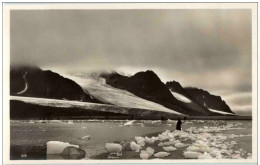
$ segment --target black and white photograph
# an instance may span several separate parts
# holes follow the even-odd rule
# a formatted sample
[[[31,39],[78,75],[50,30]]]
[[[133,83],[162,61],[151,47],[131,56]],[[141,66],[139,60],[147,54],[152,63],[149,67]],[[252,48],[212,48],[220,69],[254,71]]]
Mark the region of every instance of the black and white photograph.
[[[90,160],[126,161],[131,160],[150,162],[177,161],[210,162],[218,161],[251,162],[256,160],[257,108],[256,69],[257,65],[256,38],[256,3],[180,4],[176,3],[150,4],[87,4],[8,4],[4,4],[4,28],[9,34],[4,37],[5,50],[4,55],[6,78],[4,82],[6,92],[3,97],[8,105],[3,109],[7,132],[5,146],[9,161],[18,161],[44,160],[48,161],[59,160],[79,160],[83,162]]]

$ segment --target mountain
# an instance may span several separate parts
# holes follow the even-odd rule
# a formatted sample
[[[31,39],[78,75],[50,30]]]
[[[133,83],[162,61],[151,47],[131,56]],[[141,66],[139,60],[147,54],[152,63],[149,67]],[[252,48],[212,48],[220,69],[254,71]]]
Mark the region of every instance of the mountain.
[[[11,66],[10,71],[10,94],[16,96],[26,96],[31,97],[50,98],[55,99],[72,100],[101,103],[99,101],[91,96],[86,92],[84,92],[80,85],[69,79],[63,77],[56,73],[49,70],[43,70],[38,67],[34,66],[25,66],[19,65],[21,66]]]
[[[209,109],[213,111],[220,111],[232,114],[236,114],[233,112],[232,112],[230,108],[226,103],[220,96],[213,95],[211,94],[207,91],[200,89],[192,87],[190,87],[185,88],[185,89],[192,98],[194,100],[202,105],[203,105]]]
[[[202,105],[198,102],[193,99],[186,90],[186,89],[183,88],[179,82],[175,81],[169,81],[171,82],[166,82],[166,85],[169,89],[174,97],[180,101],[181,106],[191,110],[200,112],[201,114],[212,115],[212,112],[208,109]]]
[[[120,74],[115,74],[110,72],[108,73],[103,73],[97,72],[93,73],[82,73],[68,74],[60,72],[58,73],[61,74],[61,75],[74,81],[81,86],[83,90],[88,91],[88,93],[92,96],[105,103],[115,105],[119,107],[124,107],[138,109],[144,109],[148,111],[146,112],[155,112],[159,114],[166,113],[168,113],[174,115],[184,115],[181,113],[177,112],[162,105],[137,96],[132,93],[128,91],[113,87],[112,86],[107,84],[105,78],[101,77],[100,74],[105,75],[112,75],[111,77],[114,75],[119,75],[120,77]]]
[[[135,108],[134,114],[137,114],[138,109],[142,109],[147,115],[154,112],[159,116],[166,113],[170,115],[169,117],[182,115],[199,116],[214,116],[234,114],[222,99],[218,96],[212,95],[205,91],[194,88],[183,88],[180,83],[173,81],[164,84],[156,74],[152,71],[139,72],[132,76],[128,76],[122,75],[116,72],[98,73],[86,73],[66,74],[61,72],[59,74],[49,70],[43,70],[38,67],[32,66],[11,66],[10,75],[10,92],[12,96],[24,96],[23,98],[19,97],[16,98],[22,99],[27,97],[31,98],[34,97],[37,101],[37,98],[56,99],[66,101],[74,101],[87,102],[107,104],[107,109],[101,106],[100,110],[119,108],[114,111],[120,113],[118,110],[127,108],[131,110]],[[129,114],[124,109],[122,113]],[[47,100],[38,100],[44,102]],[[114,107],[110,107],[111,103]]]
[[[111,86],[117,88],[128,91],[139,97],[162,105],[170,109],[172,109],[178,112],[189,115],[208,115],[213,114],[205,108],[201,107],[199,108],[201,109],[196,108],[195,103],[192,103],[192,106],[188,106],[180,101],[181,100],[176,99],[167,87],[153,71],[148,70],[148,71],[143,72],[139,72],[134,75],[130,77],[124,76],[114,72],[110,74],[101,74],[101,77],[103,77],[106,79],[106,83]],[[197,107],[199,107],[198,104]]]

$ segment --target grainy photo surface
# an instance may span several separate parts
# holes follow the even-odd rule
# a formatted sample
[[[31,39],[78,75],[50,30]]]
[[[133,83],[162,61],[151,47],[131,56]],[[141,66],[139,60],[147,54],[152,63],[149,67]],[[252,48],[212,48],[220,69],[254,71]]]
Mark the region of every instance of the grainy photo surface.
[[[251,8],[231,9],[212,8],[206,9],[134,9],[45,9],[25,9],[17,8],[9,10],[10,50],[10,59],[8,68],[10,97],[8,101],[9,105],[9,128],[10,133],[9,154],[10,160],[117,160],[184,160],[196,160],[200,159],[215,160],[252,159],[253,149],[252,113],[258,110],[252,107],[253,98],[252,91],[253,78],[252,67],[253,56],[252,41],[252,12]]]

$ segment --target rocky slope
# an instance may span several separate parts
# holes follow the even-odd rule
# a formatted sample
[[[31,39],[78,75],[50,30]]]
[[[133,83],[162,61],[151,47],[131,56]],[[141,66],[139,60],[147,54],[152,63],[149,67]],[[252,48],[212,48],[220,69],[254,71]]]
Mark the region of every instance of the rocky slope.
[[[167,82],[166,85],[169,89],[175,98],[176,97],[180,102],[181,106],[191,110],[201,112],[199,113],[205,114],[212,115],[212,112],[198,102],[193,99],[186,90],[181,86],[179,82],[175,81],[170,81],[172,82]]]
[[[87,93],[82,90],[81,86],[69,79],[63,77],[56,73],[49,70],[44,71],[38,67],[32,66],[11,66],[10,73],[10,95],[21,96],[37,97],[44,98],[48,98],[68,100],[72,100],[92,102],[100,102],[94,98]]]
[[[202,105],[203,105],[209,109],[212,109],[214,111],[221,111],[233,114],[235,114],[226,103],[220,96],[218,96],[211,94],[207,91],[201,89],[190,87],[184,88],[191,97],[194,100]]]

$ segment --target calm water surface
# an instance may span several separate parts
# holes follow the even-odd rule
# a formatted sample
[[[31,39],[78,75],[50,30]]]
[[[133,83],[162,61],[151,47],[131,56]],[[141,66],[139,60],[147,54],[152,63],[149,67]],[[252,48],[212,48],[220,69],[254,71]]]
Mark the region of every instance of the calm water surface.
[[[166,130],[175,130],[175,121],[163,123],[154,121],[137,121],[131,126],[122,126],[127,121],[102,121],[72,121],[73,123],[68,123],[68,121],[48,123],[23,121],[11,121],[11,145],[43,145],[50,141],[57,141],[68,142],[72,144],[76,144],[86,151],[86,158],[91,158],[91,157],[105,152],[105,144],[112,142],[119,142],[132,140],[136,136],[143,136],[154,133],[160,133]],[[235,126],[229,130],[221,131],[222,134],[229,136],[233,134],[236,135],[247,135],[241,137],[229,138],[226,140],[233,140],[238,143],[237,148],[242,148],[251,154],[252,150],[252,121],[214,121],[216,120],[202,121],[195,120],[193,121],[187,121],[181,126],[184,130],[191,127],[201,128],[205,127],[217,127],[229,124],[234,124]],[[89,140],[82,140],[79,138],[88,135],[92,138]]]

